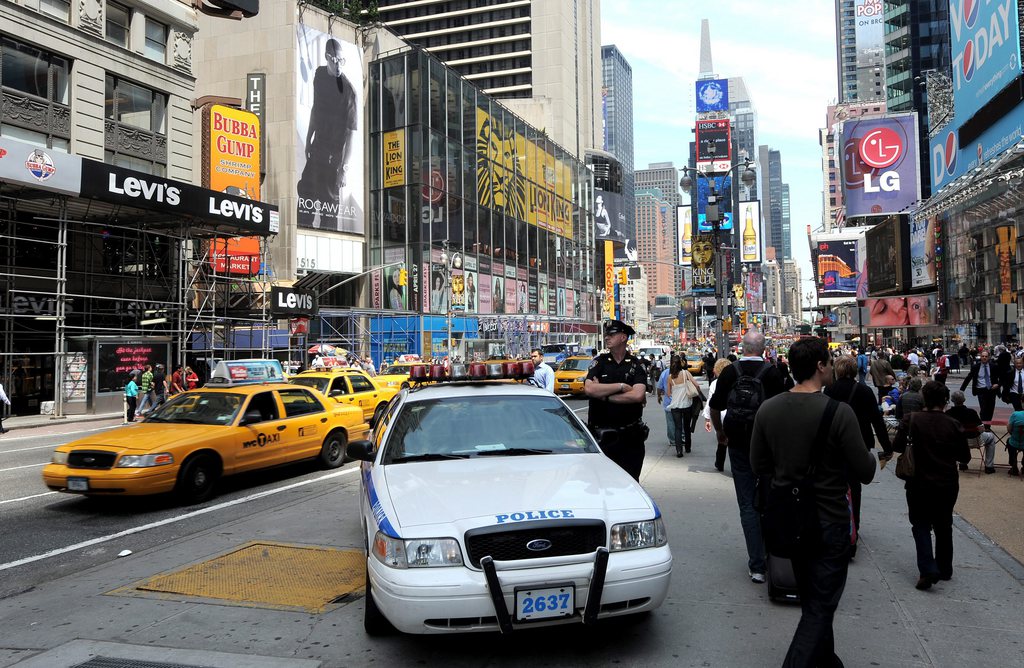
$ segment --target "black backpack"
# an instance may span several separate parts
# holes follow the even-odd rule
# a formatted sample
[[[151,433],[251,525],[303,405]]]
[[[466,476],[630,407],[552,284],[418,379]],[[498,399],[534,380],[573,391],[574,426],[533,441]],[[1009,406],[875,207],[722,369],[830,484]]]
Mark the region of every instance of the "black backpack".
[[[737,378],[727,397],[727,413],[725,417],[725,425],[730,431],[742,429],[747,433],[751,432],[755,414],[766,396],[762,382],[763,377],[772,366],[764,361],[759,371],[754,375],[745,375],[739,360],[732,365],[736,372]]]

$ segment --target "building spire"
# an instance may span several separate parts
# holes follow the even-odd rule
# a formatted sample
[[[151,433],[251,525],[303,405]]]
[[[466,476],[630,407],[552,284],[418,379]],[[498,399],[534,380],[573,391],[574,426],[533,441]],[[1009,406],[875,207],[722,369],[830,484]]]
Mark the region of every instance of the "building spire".
[[[702,19],[701,28],[700,53],[700,60],[699,79],[706,79],[715,77],[713,69],[711,51],[709,23],[708,19]]]

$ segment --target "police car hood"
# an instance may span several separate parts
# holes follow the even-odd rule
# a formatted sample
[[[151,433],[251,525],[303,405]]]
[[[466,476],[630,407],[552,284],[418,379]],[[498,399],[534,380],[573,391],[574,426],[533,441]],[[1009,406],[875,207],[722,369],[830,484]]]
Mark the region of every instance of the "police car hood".
[[[625,516],[635,519],[650,519],[655,515],[655,506],[642,487],[612,461],[597,453],[581,454],[483,457],[465,460],[396,464],[385,467],[386,485],[399,530],[428,525],[450,526],[455,523],[462,531],[479,526],[548,519],[595,518],[614,522]]]

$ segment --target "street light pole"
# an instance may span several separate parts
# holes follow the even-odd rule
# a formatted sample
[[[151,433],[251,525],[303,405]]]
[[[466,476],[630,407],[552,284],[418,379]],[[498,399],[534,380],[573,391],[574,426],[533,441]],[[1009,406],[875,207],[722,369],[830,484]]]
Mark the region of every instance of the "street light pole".
[[[447,287],[446,322],[447,330],[447,338],[446,343],[447,355],[449,364],[453,363],[452,330],[453,304],[453,289],[452,282],[455,265],[461,263],[461,259],[457,251],[449,254],[450,245],[448,240],[444,240],[442,244],[441,264],[445,273],[444,276]]]
[[[713,242],[715,249],[715,283],[716,316],[715,337],[719,357],[726,357],[729,353],[723,325],[725,315],[725,253],[728,249],[724,243],[720,243],[720,233],[722,218],[718,208],[718,197],[714,178],[698,169],[683,167],[683,176],[680,181],[680,186],[687,191],[693,186],[692,172],[709,181],[709,193],[706,211],[706,219],[712,225]],[[729,166],[725,172],[726,176],[740,167],[744,169],[739,179],[747,186],[751,186],[756,180],[756,174],[753,170],[753,161],[745,159]]]

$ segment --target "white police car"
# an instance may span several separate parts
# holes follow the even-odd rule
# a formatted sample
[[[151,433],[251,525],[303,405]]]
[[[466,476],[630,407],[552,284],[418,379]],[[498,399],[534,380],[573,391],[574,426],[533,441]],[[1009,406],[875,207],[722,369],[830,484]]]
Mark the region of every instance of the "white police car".
[[[361,462],[361,513],[368,553],[364,625],[368,633],[379,634],[395,628],[407,634],[510,630],[527,626],[580,622],[656,609],[666,597],[673,562],[659,508],[641,486],[601,452],[581,421],[557,398],[538,388],[512,382],[435,384],[400,392],[372,432],[372,441],[350,442],[347,453]]]

